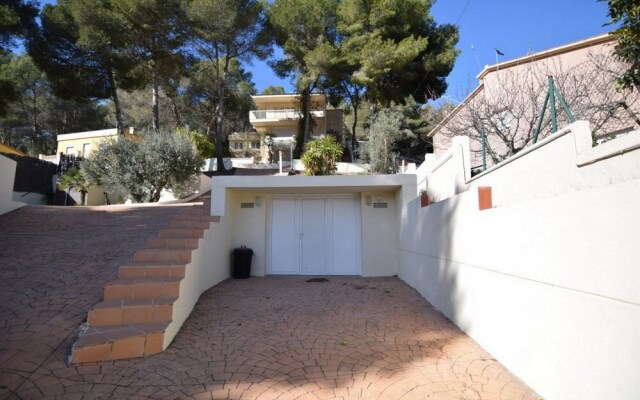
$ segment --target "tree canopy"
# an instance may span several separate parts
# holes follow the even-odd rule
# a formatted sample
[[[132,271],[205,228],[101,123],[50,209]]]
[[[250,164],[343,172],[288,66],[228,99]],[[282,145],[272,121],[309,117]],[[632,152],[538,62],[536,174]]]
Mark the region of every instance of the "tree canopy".
[[[29,1],[17,0],[5,0],[0,6],[0,67],[8,62],[10,58],[10,49],[15,43],[15,39],[24,37],[30,32],[34,30],[35,24],[35,18],[38,14],[38,10],[35,4]],[[12,80],[0,73],[0,116],[5,115],[9,102],[16,99],[16,91]]]
[[[270,58],[275,44],[283,49],[284,57],[268,60],[276,73],[295,82],[302,114],[299,124],[297,156],[301,153],[315,126],[311,113],[311,94],[324,91],[334,106],[345,105],[353,117],[347,148],[353,159],[357,127],[362,125],[359,113],[367,114],[406,101],[423,103],[442,94],[446,87],[444,79],[451,69],[456,56],[457,29],[450,25],[437,25],[430,15],[431,0],[99,0],[58,0],[43,6],[38,20],[38,7],[29,0],[9,0],[0,5],[0,87],[4,88],[0,102],[0,113],[10,113],[0,123],[0,135],[14,142],[17,135],[23,135],[33,151],[52,151],[57,133],[95,129],[114,124],[122,134],[127,125],[142,129],[175,131],[179,128],[203,132],[215,145],[218,168],[223,169],[222,156],[229,133],[252,130],[248,114],[254,105],[250,96],[257,93],[247,66],[254,60]],[[14,78],[19,62],[23,72],[28,69],[39,89],[34,91]],[[24,39],[30,58],[29,64],[11,55],[16,39]],[[281,86],[268,86],[263,94],[285,94]],[[33,99],[27,108],[23,99]]]
[[[613,32],[618,38],[614,53],[618,58],[628,64],[628,68],[621,75],[618,79],[618,82],[622,88],[630,89],[634,88],[640,93],[640,3],[635,0],[599,0],[607,2],[609,10],[610,24],[620,24],[619,28],[615,29]]]

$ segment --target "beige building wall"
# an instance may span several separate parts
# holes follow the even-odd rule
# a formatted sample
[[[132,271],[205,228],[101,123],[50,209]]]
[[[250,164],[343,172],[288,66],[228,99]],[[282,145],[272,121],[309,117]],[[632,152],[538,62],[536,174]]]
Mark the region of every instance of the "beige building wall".
[[[602,35],[487,67],[477,76],[481,83],[449,116],[432,131],[435,155],[440,157],[449,147],[453,136],[462,135],[470,137],[471,161],[472,167],[482,166],[482,144],[480,125],[485,128],[487,148],[487,165],[493,165],[512,152],[497,132],[512,140],[516,150],[531,145],[537,124],[548,89],[547,75],[553,76],[558,91],[562,94],[575,118],[590,121],[595,137],[600,139],[617,134],[622,134],[640,127],[640,100],[637,95],[617,91],[614,83],[615,75],[606,71],[619,69],[623,66],[611,56],[615,40],[613,36]],[[551,134],[550,119],[550,109],[548,104],[539,140]],[[557,100],[558,130],[571,123]],[[491,157],[491,153],[497,155],[496,159]]]
[[[299,129],[300,109],[299,95],[295,94],[287,95],[270,95],[252,96],[258,110],[250,112],[250,120],[252,125],[261,136],[272,135],[282,138],[294,138]],[[342,110],[326,110],[326,96],[322,94],[312,94],[311,114],[313,119],[312,134],[316,136],[323,135],[329,131],[342,132]],[[266,149],[262,149],[262,158],[266,160]]]
[[[115,140],[118,140],[118,136],[117,129],[109,129],[94,131],[64,134],[58,135],[57,139],[58,143],[57,150],[57,154],[63,153],[66,155],[71,155],[87,157],[93,151],[98,149],[100,144]],[[132,140],[137,140],[140,136],[132,135],[133,129],[130,127],[130,131],[125,133],[125,138]]]

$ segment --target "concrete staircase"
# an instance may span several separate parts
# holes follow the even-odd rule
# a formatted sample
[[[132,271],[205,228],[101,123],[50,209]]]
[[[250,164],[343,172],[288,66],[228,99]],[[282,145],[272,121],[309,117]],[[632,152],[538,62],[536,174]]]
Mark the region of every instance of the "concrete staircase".
[[[104,300],[96,305],[88,312],[87,326],[80,335],[72,350],[71,362],[76,363],[113,360],[147,356],[163,351],[166,347],[164,333],[172,322],[173,305],[180,295],[180,283],[188,272],[187,266],[191,260],[192,252],[198,248],[200,239],[215,219],[209,215],[210,199],[201,203],[185,206],[167,226],[159,232],[158,237],[149,239],[146,248],[135,252],[133,264],[120,266],[117,280],[106,284],[104,291]]]

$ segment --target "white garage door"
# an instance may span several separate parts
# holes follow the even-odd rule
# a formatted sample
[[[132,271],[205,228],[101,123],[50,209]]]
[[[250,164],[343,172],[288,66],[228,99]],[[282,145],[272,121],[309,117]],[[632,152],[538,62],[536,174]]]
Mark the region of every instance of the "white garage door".
[[[359,203],[357,197],[337,196],[291,196],[273,197],[271,204],[269,238],[269,264],[268,269],[270,274],[337,275],[360,275],[360,216]]]

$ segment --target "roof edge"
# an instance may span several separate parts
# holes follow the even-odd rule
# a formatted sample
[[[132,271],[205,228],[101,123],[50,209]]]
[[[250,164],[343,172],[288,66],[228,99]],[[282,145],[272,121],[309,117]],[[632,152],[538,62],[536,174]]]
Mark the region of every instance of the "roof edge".
[[[600,44],[616,40],[616,36],[610,33],[606,33],[601,35],[600,35],[552,48],[534,53],[514,59],[492,65],[488,65],[475,77],[480,80],[483,79],[488,73],[496,71],[500,69],[507,68],[517,65],[534,61],[565,53]]]

